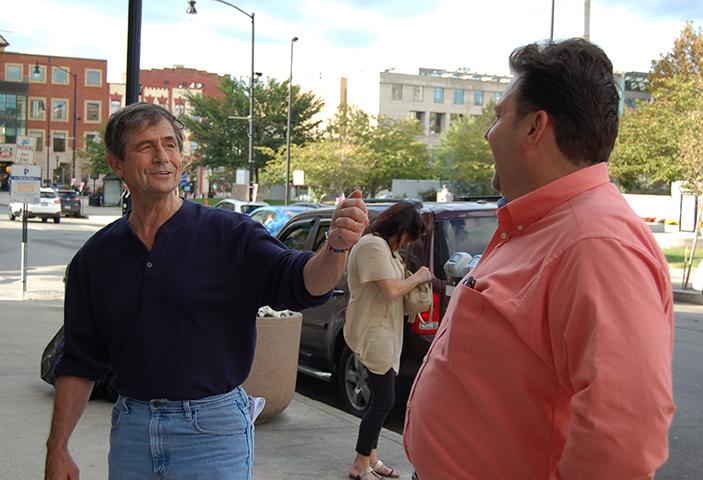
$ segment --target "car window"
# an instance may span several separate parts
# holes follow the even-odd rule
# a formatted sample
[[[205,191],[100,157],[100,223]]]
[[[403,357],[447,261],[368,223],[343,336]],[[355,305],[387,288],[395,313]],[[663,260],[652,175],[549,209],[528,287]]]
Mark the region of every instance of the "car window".
[[[258,208],[262,205],[240,205],[241,213],[248,214],[250,213],[257,208]]]
[[[280,240],[290,249],[305,249],[307,239],[312,228],[313,222],[309,221],[295,224],[288,228],[285,233],[281,236]]]
[[[329,223],[324,223],[326,224],[321,224],[318,230],[313,247],[313,251],[318,252],[323,245],[325,241],[325,235],[327,231],[331,228]]]
[[[217,208],[233,211],[234,209],[234,205],[229,203],[222,203],[217,205]]]
[[[439,278],[446,280],[443,265],[455,252],[465,252],[475,255],[483,253],[497,227],[497,219],[494,215],[484,217],[457,217],[435,222],[434,267],[434,274]]]
[[[78,194],[74,192],[59,192],[59,196],[64,199],[72,199],[78,197]]]
[[[40,192],[40,198],[49,199],[53,199],[57,198],[57,196],[55,192],[42,192],[44,191]]]

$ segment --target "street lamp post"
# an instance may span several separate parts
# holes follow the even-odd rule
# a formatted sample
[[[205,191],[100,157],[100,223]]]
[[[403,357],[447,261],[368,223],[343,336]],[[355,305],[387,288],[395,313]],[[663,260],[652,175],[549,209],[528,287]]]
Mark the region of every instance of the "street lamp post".
[[[288,205],[290,194],[289,196],[290,182],[290,156],[291,134],[291,120],[292,98],[292,83],[293,61],[293,44],[298,40],[298,36],[291,39],[290,50],[290,67],[288,91],[288,102],[286,140],[287,145],[286,154],[286,172],[285,195],[285,205]]]
[[[255,169],[253,153],[253,145],[254,133],[253,129],[254,101],[254,83],[255,79],[254,62],[255,30],[255,16],[254,11],[250,14],[236,6],[224,0],[213,0],[235,9],[250,18],[251,22],[251,73],[249,81],[249,114],[248,118],[249,124],[248,155],[249,177],[249,200],[253,202],[254,185],[253,187]],[[197,14],[195,6],[197,0],[187,0],[188,5],[187,14]]]
[[[55,66],[51,64],[51,60],[49,57],[47,64],[35,63],[34,71],[35,75],[40,73],[40,65],[56,68],[70,75],[73,79],[73,92],[72,121],[73,138],[72,141],[72,165],[71,174],[72,182],[76,177],[76,147],[77,125],[77,74],[59,66]],[[51,185],[50,160],[50,151],[51,139],[50,124],[52,111],[53,109],[51,105],[47,105],[47,122],[48,126],[46,148],[47,146],[47,179]],[[51,73],[47,71],[47,76]],[[46,100],[50,102],[50,98]]]

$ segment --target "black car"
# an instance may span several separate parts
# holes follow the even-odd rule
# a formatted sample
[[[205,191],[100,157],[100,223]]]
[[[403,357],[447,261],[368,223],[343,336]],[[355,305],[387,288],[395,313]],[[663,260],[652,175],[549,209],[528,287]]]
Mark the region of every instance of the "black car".
[[[396,392],[399,400],[406,399],[418,369],[433,339],[449,301],[446,291],[446,277],[442,266],[455,252],[465,252],[475,255],[482,253],[497,227],[495,199],[448,203],[426,203],[420,208],[428,227],[428,232],[401,252],[409,268],[414,271],[422,265],[428,266],[434,275],[433,286],[434,307],[431,320],[428,311],[422,314],[425,322],[405,323],[403,348]],[[361,416],[366,408],[370,393],[366,379],[366,371],[346,345],[342,333],[349,296],[346,275],[343,275],[333,293],[333,298],[324,305],[304,310],[298,371],[326,381],[336,381],[341,399],[350,413]],[[277,237],[289,247],[316,251],[323,246],[334,208],[321,208],[297,214],[282,228]],[[371,219],[393,203],[367,204]]]
[[[83,205],[80,193],[71,189],[61,189],[57,192],[61,203],[61,214],[66,217],[73,216],[78,218],[83,217]]]

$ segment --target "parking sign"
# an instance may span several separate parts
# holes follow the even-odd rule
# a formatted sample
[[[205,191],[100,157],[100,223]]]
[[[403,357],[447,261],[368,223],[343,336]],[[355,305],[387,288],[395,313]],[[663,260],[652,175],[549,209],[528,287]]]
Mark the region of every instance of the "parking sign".
[[[40,203],[40,197],[41,167],[33,165],[19,164],[14,164],[11,166],[10,179],[11,202],[34,203]]]

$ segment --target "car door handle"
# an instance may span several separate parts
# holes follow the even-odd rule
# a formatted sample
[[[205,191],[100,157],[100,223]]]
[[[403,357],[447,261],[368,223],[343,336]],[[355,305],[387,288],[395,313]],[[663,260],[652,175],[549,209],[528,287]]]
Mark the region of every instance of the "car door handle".
[[[332,291],[332,295],[335,296],[342,296],[344,295],[344,291],[340,289],[335,289]]]

